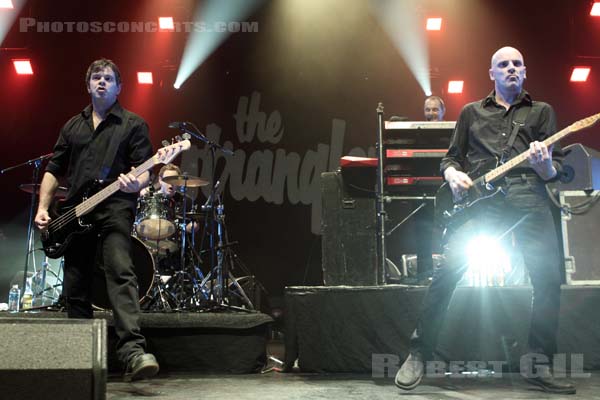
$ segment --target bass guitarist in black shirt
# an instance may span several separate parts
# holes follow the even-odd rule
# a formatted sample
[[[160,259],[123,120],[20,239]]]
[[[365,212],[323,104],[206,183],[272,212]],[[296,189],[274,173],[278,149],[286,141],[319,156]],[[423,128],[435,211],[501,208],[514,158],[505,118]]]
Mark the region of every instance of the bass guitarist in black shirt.
[[[93,318],[91,298],[93,271],[96,263],[101,264],[105,272],[108,297],[112,306],[116,332],[118,336],[117,355],[125,367],[125,381],[134,380],[155,375],[160,368],[154,356],[145,352],[146,341],[140,330],[138,319],[140,311],[137,279],[131,257],[131,233],[138,190],[147,185],[150,174],[146,171],[137,176],[132,173],[133,169],[152,157],[152,150],[146,122],[139,116],[122,108],[117,99],[121,89],[121,76],[118,68],[111,60],[101,59],[93,62],[88,68],[85,79],[87,90],[91,97],[91,104],[68,121],[62,128],[41,184],[39,207],[34,221],[43,234],[53,227],[49,213],[50,202],[58,185],[58,177],[67,176],[69,187],[67,201],[78,197],[88,182],[95,180],[118,182],[118,190],[89,213],[87,217],[93,228],[87,233],[74,236],[64,254],[64,274],[63,291],[67,304],[67,310],[69,318]]]

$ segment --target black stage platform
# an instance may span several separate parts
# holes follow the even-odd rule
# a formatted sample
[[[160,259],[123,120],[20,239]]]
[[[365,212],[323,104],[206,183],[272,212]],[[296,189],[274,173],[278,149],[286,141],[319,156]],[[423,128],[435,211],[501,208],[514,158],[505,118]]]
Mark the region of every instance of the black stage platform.
[[[266,347],[270,324],[274,321],[270,316],[256,312],[188,312],[184,313],[141,313],[140,325],[148,343],[148,351],[153,353],[159,361],[162,373],[182,371],[191,371],[217,373],[243,373],[258,372],[267,363]],[[108,312],[94,312],[94,317],[108,320],[108,371],[121,374],[122,368],[117,361],[115,353],[116,336],[112,327],[112,314]],[[66,318],[66,313],[42,311],[43,312],[10,314],[5,312],[0,313],[0,318],[20,319],[43,318]],[[45,340],[34,332],[28,332],[32,340]]]
[[[307,372],[332,372],[373,373],[374,364],[389,362],[391,368],[407,356],[409,337],[415,326],[422,300],[427,288],[398,285],[355,287],[342,286],[330,287],[288,287],[285,294],[286,314],[286,368],[291,368],[296,360],[301,370]],[[517,371],[520,357],[525,353],[531,308],[531,287],[459,287],[455,292],[440,338],[437,355],[443,360],[486,361],[506,361],[508,370]],[[600,370],[600,320],[597,313],[600,308],[600,286],[562,286],[558,352],[566,354],[567,369],[573,356],[583,358],[584,370]]]

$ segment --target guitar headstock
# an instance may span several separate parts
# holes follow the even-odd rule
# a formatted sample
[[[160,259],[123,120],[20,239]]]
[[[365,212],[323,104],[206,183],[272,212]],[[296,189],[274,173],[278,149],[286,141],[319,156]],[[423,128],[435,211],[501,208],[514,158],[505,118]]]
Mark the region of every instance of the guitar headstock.
[[[569,126],[569,131],[573,132],[590,127],[597,123],[600,119],[600,113],[599,113],[597,114],[596,114],[580,120],[576,122]]]
[[[182,152],[188,150],[191,146],[191,141],[187,140],[181,140],[169,145],[167,141],[166,145],[164,140],[163,143],[163,147],[158,150],[154,157],[155,164],[167,164],[169,163]]]

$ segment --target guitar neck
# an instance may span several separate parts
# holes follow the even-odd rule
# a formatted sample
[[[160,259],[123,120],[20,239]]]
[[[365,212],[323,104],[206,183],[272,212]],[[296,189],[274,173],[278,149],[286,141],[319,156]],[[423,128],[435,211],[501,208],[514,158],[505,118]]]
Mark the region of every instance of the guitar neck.
[[[529,153],[529,151],[525,151],[498,167],[484,175],[484,181],[489,182],[493,181],[504,175],[513,168],[526,161]],[[572,133],[571,126],[569,126],[556,133],[542,142],[548,147],[565,137]]]
[[[81,203],[75,207],[76,215],[79,217],[89,212],[106,199],[119,190],[119,181],[117,180]],[[133,174],[137,178],[155,165],[154,157],[152,157],[129,173]]]

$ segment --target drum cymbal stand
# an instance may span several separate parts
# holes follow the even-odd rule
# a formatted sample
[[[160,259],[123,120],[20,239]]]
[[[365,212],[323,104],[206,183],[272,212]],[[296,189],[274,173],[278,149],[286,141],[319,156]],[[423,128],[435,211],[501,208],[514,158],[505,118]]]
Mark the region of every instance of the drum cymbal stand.
[[[212,229],[209,234],[211,235],[210,245],[211,258],[216,255],[216,265],[205,278],[201,285],[205,287],[210,280],[210,308],[218,308],[233,309],[243,311],[251,311],[255,309],[253,304],[237,281],[232,275],[231,270],[234,261],[237,257],[231,248],[232,243],[229,243],[225,224],[224,204],[220,195],[216,194],[209,200],[209,204],[205,206],[205,209],[209,209],[214,220],[213,226],[216,225],[216,233],[217,243],[214,247],[214,237],[215,232]],[[231,305],[229,286],[232,285],[243,306],[239,307]],[[214,205],[215,197],[218,203]]]
[[[182,122],[169,125],[169,127],[175,128],[205,143],[210,148],[212,157],[210,178],[211,194],[202,210],[208,210],[210,216],[207,220],[205,225],[208,229],[210,252],[210,271],[199,286],[206,288],[209,281],[211,282],[209,298],[209,303],[216,308],[234,308],[246,311],[255,309],[252,304],[238,283],[233,277],[228,266],[230,260],[227,256],[230,245],[224,241],[224,207],[217,192],[219,182],[215,180],[216,172],[216,152],[219,151],[226,155],[234,156],[232,150],[212,141],[202,134],[198,128],[191,122]],[[228,293],[228,281],[232,283],[244,300],[244,304],[249,308],[234,307],[229,304]],[[214,201],[219,198],[219,206],[215,208]],[[215,239],[219,240],[215,247]]]
[[[205,302],[208,297],[207,292],[202,284],[204,276],[199,266],[200,258],[195,250],[195,237],[194,228],[196,223],[192,220],[192,228],[188,244],[188,235],[187,231],[188,219],[187,215],[188,211],[187,180],[185,180],[183,185],[178,188],[183,198],[182,203],[182,219],[179,228],[181,233],[180,254],[180,271],[178,271],[176,280],[177,286],[174,291],[179,292],[175,295],[177,309],[194,309],[199,307]],[[193,199],[191,206],[193,209]],[[188,292],[185,290],[191,288]],[[189,257],[186,256],[188,251]]]

